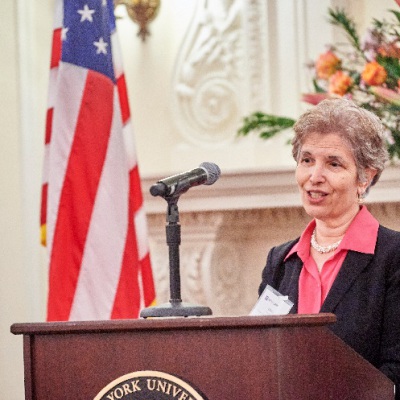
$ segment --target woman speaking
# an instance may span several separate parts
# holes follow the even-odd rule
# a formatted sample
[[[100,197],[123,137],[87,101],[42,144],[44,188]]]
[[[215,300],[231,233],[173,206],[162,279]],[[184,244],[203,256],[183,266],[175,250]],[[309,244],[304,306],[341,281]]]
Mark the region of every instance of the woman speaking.
[[[322,102],[302,115],[294,125],[293,155],[297,163],[296,178],[305,212],[313,218],[299,238],[271,249],[262,276],[259,295],[268,284],[287,297],[294,303],[291,313],[309,314],[323,312],[334,313],[338,321],[330,327],[334,333],[393,381],[396,386],[396,399],[400,399],[400,233],[381,226],[362,203],[370,188],[378,181],[388,157],[385,141],[385,131],[380,121],[374,114],[345,99],[330,99]]]

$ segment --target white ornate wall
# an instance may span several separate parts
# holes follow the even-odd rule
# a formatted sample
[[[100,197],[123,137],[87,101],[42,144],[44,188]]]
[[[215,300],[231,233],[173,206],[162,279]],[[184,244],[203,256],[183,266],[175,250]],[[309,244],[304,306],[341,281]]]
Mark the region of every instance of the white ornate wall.
[[[163,229],[164,209],[160,199],[149,199],[147,193],[149,184],[162,177],[191,168],[206,160],[217,162],[223,170],[223,176],[213,187],[190,190],[180,202],[182,230],[183,295],[191,300],[211,304],[215,315],[246,313],[253,302],[266,252],[273,243],[285,240],[302,229],[305,218],[298,208],[296,190],[291,180],[293,165],[285,135],[263,143],[254,137],[236,140],[234,121],[255,108],[295,117],[304,108],[299,102],[299,93],[309,85],[303,64],[318,54],[334,35],[326,21],[327,6],[337,4],[349,9],[363,27],[373,17],[380,17],[397,4],[392,0],[241,0],[208,0],[162,0],[160,14],[150,27],[151,37],[144,44],[136,37],[137,27],[126,17],[118,21],[141,175],[144,179],[153,259],[160,301],[167,300],[166,260]],[[43,145],[54,1],[2,0],[0,19],[2,84],[3,94],[0,101],[1,154],[0,268],[2,279],[0,325],[0,384],[2,398],[23,399],[22,338],[12,336],[7,329],[14,321],[43,321],[46,307],[47,269],[44,253],[39,245],[39,203],[42,174]],[[387,224],[398,228],[398,195],[393,197],[393,191],[400,192],[398,177],[388,180],[382,190],[371,193],[374,209]],[[210,67],[219,90],[201,85],[209,78],[207,62],[213,60],[203,51],[193,51],[188,38],[198,43],[200,27],[192,23],[196,7],[204,17],[202,28],[214,32],[210,37],[219,52]],[[185,61],[195,79],[190,80],[184,70]],[[189,97],[179,89],[181,82],[189,88]],[[211,135],[195,126],[210,128]]]

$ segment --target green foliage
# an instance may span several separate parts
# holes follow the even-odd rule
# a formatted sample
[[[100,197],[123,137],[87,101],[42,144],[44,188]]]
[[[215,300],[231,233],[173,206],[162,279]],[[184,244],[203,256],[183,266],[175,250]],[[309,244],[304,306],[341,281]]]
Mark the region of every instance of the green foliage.
[[[292,127],[296,121],[290,118],[277,116],[260,112],[256,112],[244,118],[243,126],[238,130],[238,136],[247,136],[250,132],[257,131],[260,137],[264,139],[270,138],[276,134]]]
[[[359,36],[357,32],[355,23],[348,17],[344,10],[340,9],[328,9],[328,13],[330,17],[329,22],[333,25],[341,27],[346,33],[348,37],[350,42],[359,52],[359,53],[363,55],[363,52],[360,46],[360,41]]]
[[[390,10],[390,12],[394,14],[394,15],[397,19],[398,23],[400,23],[400,12],[394,10]]]
[[[314,89],[316,93],[325,93],[325,91],[318,83],[316,79],[313,79],[312,81]]]

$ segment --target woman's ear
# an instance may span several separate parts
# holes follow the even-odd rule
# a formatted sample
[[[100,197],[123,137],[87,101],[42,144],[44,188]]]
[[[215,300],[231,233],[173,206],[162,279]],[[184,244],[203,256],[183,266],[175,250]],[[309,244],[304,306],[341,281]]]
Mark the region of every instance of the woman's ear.
[[[361,182],[360,180],[359,187],[360,193],[358,194],[362,195],[366,192],[370,185],[377,172],[378,171],[372,168],[366,168],[364,171],[364,177],[365,179]]]

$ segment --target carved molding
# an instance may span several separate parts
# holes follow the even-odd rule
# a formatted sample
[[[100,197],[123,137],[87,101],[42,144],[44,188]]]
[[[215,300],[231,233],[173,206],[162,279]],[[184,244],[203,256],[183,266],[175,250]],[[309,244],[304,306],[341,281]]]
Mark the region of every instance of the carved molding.
[[[190,189],[179,201],[179,208],[181,213],[195,211],[204,212],[209,211],[240,210],[275,208],[302,207],[295,180],[294,167],[282,169],[263,171],[223,172],[219,180],[213,186],[202,186]],[[400,164],[387,167],[384,171],[378,183],[372,188],[366,200],[367,204],[400,202]],[[165,213],[166,203],[163,199],[151,196],[149,192],[150,186],[162,177],[148,177],[142,180],[142,187],[147,215]]]
[[[270,91],[269,79],[270,75],[269,58],[271,55],[268,33],[267,2],[263,0],[248,0],[243,4],[242,37],[243,37],[245,58],[244,61],[246,68],[247,76],[243,78],[247,79],[246,102],[243,112],[249,112],[257,110],[269,110],[269,96],[265,93]],[[260,88],[266,88],[261,91]]]

